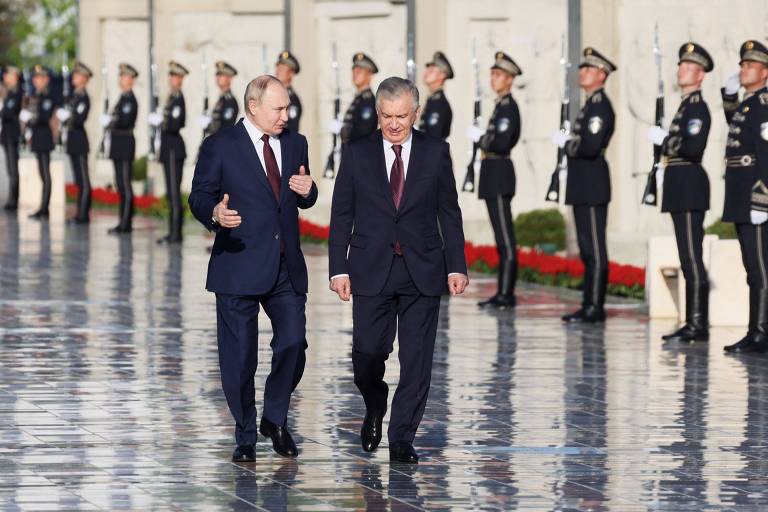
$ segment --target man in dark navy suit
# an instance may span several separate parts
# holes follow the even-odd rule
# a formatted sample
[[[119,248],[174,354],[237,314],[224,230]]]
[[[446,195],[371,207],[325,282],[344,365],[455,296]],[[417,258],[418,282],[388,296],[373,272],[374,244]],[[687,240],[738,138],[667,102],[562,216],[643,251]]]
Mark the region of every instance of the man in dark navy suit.
[[[216,235],[209,264],[206,289],[216,294],[219,356],[222,384],[229,408],[236,422],[235,433],[237,447],[232,455],[234,461],[254,461],[257,437],[254,378],[257,365],[258,314],[261,305],[271,320],[273,332],[271,370],[265,384],[264,405],[259,431],[272,440],[274,450],[282,456],[295,457],[299,453],[286,424],[291,394],[302,377],[305,361],[305,307],[308,284],[306,265],[300,247],[297,210],[312,207],[317,200],[317,188],[309,175],[307,142],[304,136],[287,131],[289,100],[285,87],[274,76],[264,75],[250,81],[244,97],[245,117],[233,127],[223,129],[207,138],[202,144],[194,175],[189,205],[196,218]]]
[[[369,452],[376,449],[381,439],[382,420],[387,410],[388,387],[384,380],[385,364],[397,334],[401,367],[400,380],[394,395],[388,432],[390,461],[417,464],[418,458],[412,444],[427,402],[441,294],[462,294],[468,282],[462,222],[448,143],[412,129],[420,110],[418,89],[408,80],[392,77],[382,81],[376,95],[376,107],[381,129],[366,137],[345,144],[333,195],[329,245],[330,288],[346,301],[353,295],[353,358],[354,378],[366,404],[366,414],[361,431],[362,448]]]

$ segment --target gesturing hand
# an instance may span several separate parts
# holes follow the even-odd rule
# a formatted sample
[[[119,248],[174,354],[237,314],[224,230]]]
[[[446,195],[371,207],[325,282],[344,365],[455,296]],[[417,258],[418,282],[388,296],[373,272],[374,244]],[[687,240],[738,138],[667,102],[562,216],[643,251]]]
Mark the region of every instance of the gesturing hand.
[[[469,281],[467,276],[462,274],[453,274],[448,276],[448,285],[449,291],[452,296],[458,295],[463,293]]]
[[[213,217],[220,226],[227,228],[234,228],[239,226],[243,221],[236,210],[232,210],[228,208],[229,195],[225,193],[222,201],[215,206],[213,212]]]
[[[349,301],[351,296],[351,283],[349,277],[345,276],[340,276],[338,277],[334,277],[330,282],[329,286],[330,290],[336,292],[341,300],[345,301]]]
[[[311,176],[307,174],[304,166],[302,165],[299,170],[299,174],[291,176],[289,180],[289,189],[305,198],[309,196],[313,182]]]

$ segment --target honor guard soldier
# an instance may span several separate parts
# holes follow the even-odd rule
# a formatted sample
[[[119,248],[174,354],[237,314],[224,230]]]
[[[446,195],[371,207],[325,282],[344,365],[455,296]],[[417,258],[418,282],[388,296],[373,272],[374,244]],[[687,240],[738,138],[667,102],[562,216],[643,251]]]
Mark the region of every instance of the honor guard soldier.
[[[482,154],[478,191],[479,198],[485,200],[494,234],[499,259],[498,284],[496,293],[488,299],[477,303],[481,307],[489,307],[502,309],[516,307],[515,292],[518,265],[516,250],[516,240],[511,209],[511,201],[515,194],[516,184],[515,170],[510,157],[511,150],[518,142],[521,131],[521,121],[518,106],[511,93],[514,78],[522,74],[521,69],[512,58],[500,51],[495,54],[495,61],[491,69],[491,87],[497,95],[495,107],[485,132],[471,125],[467,135],[481,146]]]
[[[708,176],[701,164],[710,128],[711,120],[709,110],[702,97],[701,88],[705,75],[714,68],[713,59],[704,48],[694,42],[687,42],[680,47],[677,77],[677,83],[682,93],[682,101],[670,125],[669,132],[658,126],[651,127],[648,132],[648,140],[661,147],[663,169],[656,174],[658,187],[663,189],[661,211],[671,213],[682,271],[686,281],[686,323],[675,332],[662,337],[665,341],[680,342],[708,341],[708,311],[709,281],[703,261],[704,215],[709,208],[710,188]]]
[[[431,62],[427,63],[424,75],[424,81],[430,92],[420,119],[419,130],[438,138],[445,139],[449,136],[452,119],[452,110],[443,90],[445,81],[454,77],[454,73],[448,60],[444,54],[438,51],[434,54]]]
[[[740,50],[740,73],[728,79],[722,91],[723,104],[729,128],[725,154],[725,197],[722,221],[735,223],[749,286],[749,325],[747,335],[736,343],[725,347],[726,352],[764,352],[768,350],[768,149],[768,89],[765,84],[768,79],[768,48],[757,40],[745,41]],[[739,85],[746,89],[742,102],[738,102]]]
[[[231,84],[233,77],[237,75],[237,70],[232,66],[224,61],[216,61],[216,81],[221,93],[220,97],[215,105],[211,116],[201,116],[201,125],[204,130],[206,136],[211,135],[224,128],[232,127],[236,123],[239,111],[237,102],[231,91]]]
[[[157,243],[182,243],[183,208],[180,189],[184,162],[186,155],[185,143],[180,133],[186,122],[186,109],[184,96],[181,90],[184,78],[188,73],[187,68],[175,61],[169,61],[169,84],[170,92],[162,114],[156,112],[150,114],[149,121],[151,125],[160,127],[161,139],[159,155],[159,161],[162,163],[165,177],[166,195],[169,207],[169,234],[159,239]]]
[[[78,188],[76,216],[71,221],[79,224],[88,223],[91,203],[91,187],[88,170],[88,164],[89,142],[85,128],[85,124],[90,110],[90,101],[86,88],[87,83],[93,75],[91,69],[81,62],[76,62],[72,71],[73,92],[70,96],[64,108],[57,110],[57,116],[62,125],[62,129],[66,134],[64,142],[66,152],[69,156],[75,181]]]
[[[55,144],[50,122],[55,110],[53,99],[48,88],[50,77],[48,69],[39,64],[34,66],[32,82],[35,90],[26,109],[21,111],[20,118],[26,125],[29,136],[30,149],[35,154],[42,183],[42,194],[40,208],[29,217],[35,219],[44,219],[49,217],[49,204],[51,192],[50,156]]]
[[[360,52],[353,56],[352,80],[357,90],[356,95],[346,112],[342,124],[333,119],[330,124],[332,132],[340,135],[342,144],[352,140],[370,135],[377,129],[378,121],[375,104],[375,97],[370,87],[371,80],[374,74],[378,73],[378,68],[371,58]]]
[[[300,72],[300,66],[296,57],[286,50],[280,53],[276,62],[275,69],[275,77],[282,82],[287,89],[289,97],[288,122],[287,126],[290,131],[298,134],[300,120],[302,113],[302,106],[299,98],[291,84],[294,76]]]
[[[19,159],[19,145],[21,137],[21,129],[19,118],[22,105],[23,93],[20,84],[21,73],[18,67],[6,66],[3,71],[4,96],[0,97],[0,142],[3,148],[9,180],[9,193],[7,202],[3,209],[7,211],[16,212],[18,205],[19,183],[18,163]]]
[[[579,66],[579,84],[587,96],[585,103],[578,115],[569,137],[559,131],[552,139],[559,145],[564,146],[568,159],[568,165],[565,203],[573,206],[580,257],[584,264],[583,295],[581,308],[575,312],[561,317],[564,322],[601,322],[605,320],[604,306],[608,275],[608,259],[606,241],[607,210],[611,197],[610,175],[605,153],[614,130],[615,117],[613,108],[603,88],[608,75],[618,68],[594,48],[587,47],[583,52],[583,59]]]
[[[132,232],[133,202],[133,192],[131,186],[132,171],[135,154],[135,140],[133,132],[137,117],[138,105],[132,89],[135,80],[138,76],[138,72],[131,64],[121,63],[119,67],[119,86],[121,90],[121,94],[111,114],[102,116],[102,125],[109,129],[111,143],[108,157],[113,161],[115,172],[115,179],[120,198],[119,217],[119,224],[108,232],[113,234],[128,233]]]

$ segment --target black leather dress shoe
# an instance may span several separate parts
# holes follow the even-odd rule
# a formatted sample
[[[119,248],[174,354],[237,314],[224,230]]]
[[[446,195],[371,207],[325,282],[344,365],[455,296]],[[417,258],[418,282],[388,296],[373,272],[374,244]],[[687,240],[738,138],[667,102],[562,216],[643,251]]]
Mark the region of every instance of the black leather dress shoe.
[[[34,219],[38,220],[47,219],[49,218],[49,211],[47,210],[39,210],[34,213],[30,215],[29,216],[30,219]]]
[[[760,333],[748,333],[744,338],[733,344],[724,347],[724,352],[735,353],[762,353],[768,351],[768,337]]]
[[[182,238],[178,236],[173,236],[167,235],[157,240],[157,244],[161,245],[172,244],[178,244],[182,242]]]
[[[298,454],[298,450],[294,441],[289,431],[285,427],[277,425],[269,421],[262,418],[259,430],[262,435],[271,439],[273,446],[273,450],[281,456],[295,458]]]
[[[389,445],[390,459],[391,462],[414,464],[418,464],[418,456],[411,443],[404,441],[397,441]]]
[[[676,331],[670,334],[662,336],[662,339],[666,341],[673,342],[689,343],[699,341],[705,342],[709,340],[709,336],[708,329],[704,328],[697,328],[688,324],[686,324]]]
[[[361,443],[364,451],[369,452],[376,450],[380,443],[382,436],[382,426],[383,414],[367,412],[361,429]]]
[[[575,312],[561,317],[562,321],[569,323],[596,323],[605,321],[605,313],[604,309],[593,306],[589,306],[585,308],[581,308]]]
[[[478,302],[478,306],[482,308],[488,308],[503,309],[514,308],[516,305],[516,301],[514,296],[504,296],[497,294],[492,297],[484,301]]]
[[[238,445],[235,449],[232,456],[232,462],[251,462],[255,461],[255,450],[254,445],[247,444],[245,445]]]
[[[4,206],[4,210],[8,212],[13,212],[17,211],[18,207],[16,204],[7,204]]]
[[[116,226],[116,227],[111,228],[108,230],[108,234],[118,234],[129,233],[133,230],[129,227]]]

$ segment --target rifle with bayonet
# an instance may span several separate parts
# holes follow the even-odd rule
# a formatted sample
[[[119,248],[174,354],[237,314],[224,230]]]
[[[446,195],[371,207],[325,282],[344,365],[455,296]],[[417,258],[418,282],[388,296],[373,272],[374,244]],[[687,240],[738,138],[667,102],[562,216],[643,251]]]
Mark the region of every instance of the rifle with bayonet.
[[[68,62],[68,56],[66,51],[63,56],[63,60],[61,68],[62,82],[62,95],[63,99],[62,106],[63,109],[69,110],[69,103],[71,94],[70,73]],[[68,126],[66,121],[60,123],[60,125],[57,144],[60,151],[63,151],[67,141],[68,131]]]
[[[341,100],[341,90],[339,72],[339,67],[336,41],[332,46],[332,67],[335,79],[335,93],[333,106],[334,112],[334,119],[340,122]],[[332,138],[332,147],[327,158],[324,173],[324,177],[328,179],[333,179],[335,175],[336,160],[338,159],[340,153],[341,139],[339,134],[333,133]]]
[[[150,102],[149,112],[153,113],[157,112],[159,104],[158,79],[157,75],[158,67],[155,61],[155,50],[153,46],[150,50]],[[148,160],[155,161],[159,155],[159,151],[161,132],[159,126],[149,123],[149,143]]]
[[[564,85],[562,90],[560,116],[560,131],[567,136],[570,132],[569,108],[570,98],[569,80],[568,73],[570,66],[568,58],[565,36],[563,33],[561,43],[561,56],[560,63],[563,74]],[[548,191],[545,198],[546,201],[559,202],[560,192],[560,173],[567,171],[568,166],[567,155],[564,147],[557,147],[557,155],[556,166],[552,174]]]
[[[204,53],[201,67],[203,87],[203,106],[202,115],[208,118],[209,114],[209,91],[208,86],[207,65],[207,61]],[[203,128],[203,138],[205,138],[207,132],[207,128]]]
[[[663,127],[664,110],[664,84],[662,76],[662,57],[659,42],[659,38],[658,23],[656,23],[654,31],[653,53],[657,70],[657,96],[655,102],[655,126]],[[643,204],[654,206],[657,205],[658,199],[657,172],[662,168],[661,159],[661,154],[662,146],[653,144],[653,164],[648,176],[642,199]]]
[[[467,166],[467,170],[463,184],[462,190],[466,192],[474,192],[475,186],[475,175],[479,172],[481,160],[481,152],[479,141],[473,143],[470,153],[470,160]],[[479,62],[478,61],[476,47],[476,40],[473,39],[472,48],[472,64],[475,76],[475,91],[473,107],[473,124],[476,128],[480,128],[481,118],[481,94]]]
[[[103,65],[101,70],[102,80],[102,112],[103,116],[110,115],[109,106],[108,71],[106,65]],[[102,136],[99,145],[97,156],[98,159],[103,159],[108,157],[110,143],[111,141],[111,135],[109,126],[105,126],[103,129]]]

